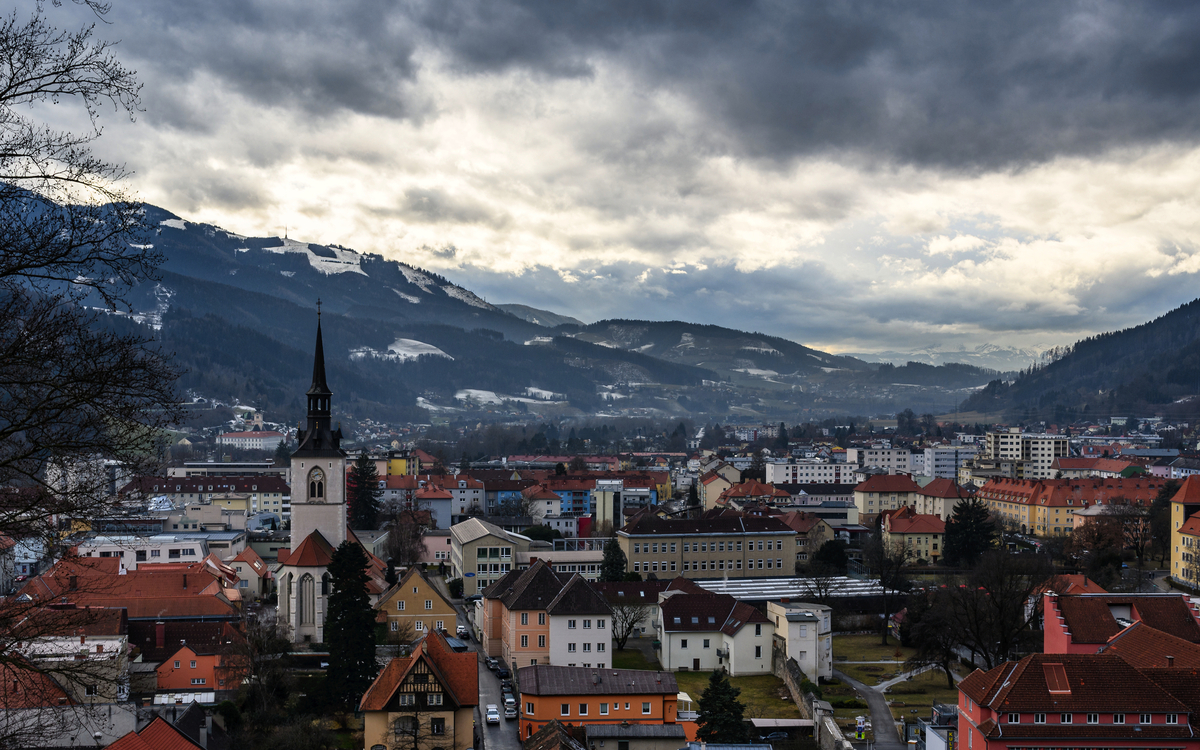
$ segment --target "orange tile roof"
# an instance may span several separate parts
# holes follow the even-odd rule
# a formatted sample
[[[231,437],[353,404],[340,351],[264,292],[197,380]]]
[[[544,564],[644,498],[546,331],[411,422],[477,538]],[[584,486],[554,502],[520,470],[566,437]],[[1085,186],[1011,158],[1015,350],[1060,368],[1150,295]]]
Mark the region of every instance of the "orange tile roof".
[[[720,497],[727,498],[762,497],[790,499],[790,494],[774,485],[766,484],[755,479],[750,479],[741,483],[733,485],[722,492]]]
[[[971,497],[974,493],[973,489],[964,488],[960,486],[952,480],[947,478],[936,478],[920,489],[919,494],[928,497],[937,497],[950,499],[965,498]]]
[[[945,534],[945,523],[939,516],[928,514],[900,514],[889,516],[884,520],[888,527],[888,532],[894,534]]]
[[[199,746],[193,742],[160,716],[156,718],[137,735],[155,750],[196,750]]]
[[[1188,504],[1200,504],[1200,475],[1189,475],[1183,481],[1175,495],[1171,497],[1171,502],[1176,502]]]

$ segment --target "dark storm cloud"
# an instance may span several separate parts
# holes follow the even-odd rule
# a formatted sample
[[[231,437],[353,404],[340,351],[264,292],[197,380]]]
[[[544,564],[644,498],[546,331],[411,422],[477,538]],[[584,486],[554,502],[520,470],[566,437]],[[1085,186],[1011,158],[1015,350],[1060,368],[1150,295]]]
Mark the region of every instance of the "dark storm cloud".
[[[1015,166],[1065,153],[1086,155],[1116,145],[1170,139],[1195,141],[1200,103],[1200,6],[1186,3],[1071,3],[1021,2],[971,3],[612,2],[570,3],[529,1],[503,3],[435,2],[420,6],[415,18],[466,72],[525,69],[548,76],[588,75],[600,59],[635,72],[644,85],[683,93],[722,126],[736,152],[771,159],[846,149],[901,162],[968,168]]]
[[[1200,5],[1192,3],[1012,2],[975,3],[755,2],[636,0],[565,3],[554,0],[414,0],[409,3],[222,0],[206,3],[128,3],[112,12],[124,39],[122,50],[143,60],[142,72],[167,99],[176,85],[198,74],[209,75],[263,104],[287,106],[319,117],[346,111],[418,120],[436,107],[419,87],[421,53],[426,50],[451,70],[465,75],[520,71],[545,79],[593,76],[601,63],[626,72],[637,85],[683,96],[710,120],[713,142],[735,154],[776,161],[823,152],[854,152],[868,159],[964,168],[1013,167],[1066,154],[1089,154],[1117,145],[1173,140],[1195,141],[1200,112]],[[177,127],[201,126],[213,113],[183,101],[157,103],[154,117],[174,118]]]

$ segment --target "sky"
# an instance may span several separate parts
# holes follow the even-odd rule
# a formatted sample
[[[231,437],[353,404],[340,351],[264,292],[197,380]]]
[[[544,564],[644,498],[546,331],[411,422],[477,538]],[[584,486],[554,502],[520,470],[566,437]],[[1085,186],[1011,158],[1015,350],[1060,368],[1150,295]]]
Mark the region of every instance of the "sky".
[[[608,318],[677,319],[771,333],[834,352],[952,350],[990,345],[1042,349],[1148,320],[1200,295],[1200,4],[1181,2],[803,2],[416,0],[210,0],[204,3],[115,0],[96,31],[144,83],[136,122],[105,111],[95,152],[130,168],[129,184],[141,198],[187,219],[254,236],[282,235],[371,252],[436,271],[494,303],[521,303],[592,321]],[[48,20],[66,29],[89,19],[84,8],[45,6]]]

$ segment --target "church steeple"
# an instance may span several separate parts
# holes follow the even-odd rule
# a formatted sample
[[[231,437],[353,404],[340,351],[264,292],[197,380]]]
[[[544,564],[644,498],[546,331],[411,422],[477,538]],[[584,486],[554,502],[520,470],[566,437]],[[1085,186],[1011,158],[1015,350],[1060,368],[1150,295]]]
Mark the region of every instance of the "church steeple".
[[[314,354],[312,383],[307,392],[307,429],[300,434],[297,452],[316,453],[327,451],[340,452],[341,430],[331,430],[331,399],[332,393],[327,384],[326,379],[320,306],[318,299],[318,321]]]

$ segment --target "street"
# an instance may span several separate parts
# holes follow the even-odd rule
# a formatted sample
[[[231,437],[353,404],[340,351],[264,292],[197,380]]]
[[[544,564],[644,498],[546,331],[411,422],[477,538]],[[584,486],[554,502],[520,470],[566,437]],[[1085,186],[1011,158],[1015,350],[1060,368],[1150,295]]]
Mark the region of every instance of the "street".
[[[481,644],[474,638],[475,630],[472,619],[468,618],[463,603],[451,599],[457,612],[457,623],[465,626],[472,632],[472,638],[468,643],[469,650],[476,653],[479,673],[479,704],[475,711],[475,726],[481,729],[481,736],[486,750],[521,750],[522,746],[518,736],[519,719],[504,719],[499,678],[485,664]],[[487,704],[496,704],[502,716],[500,725],[487,725],[483,717]]]

